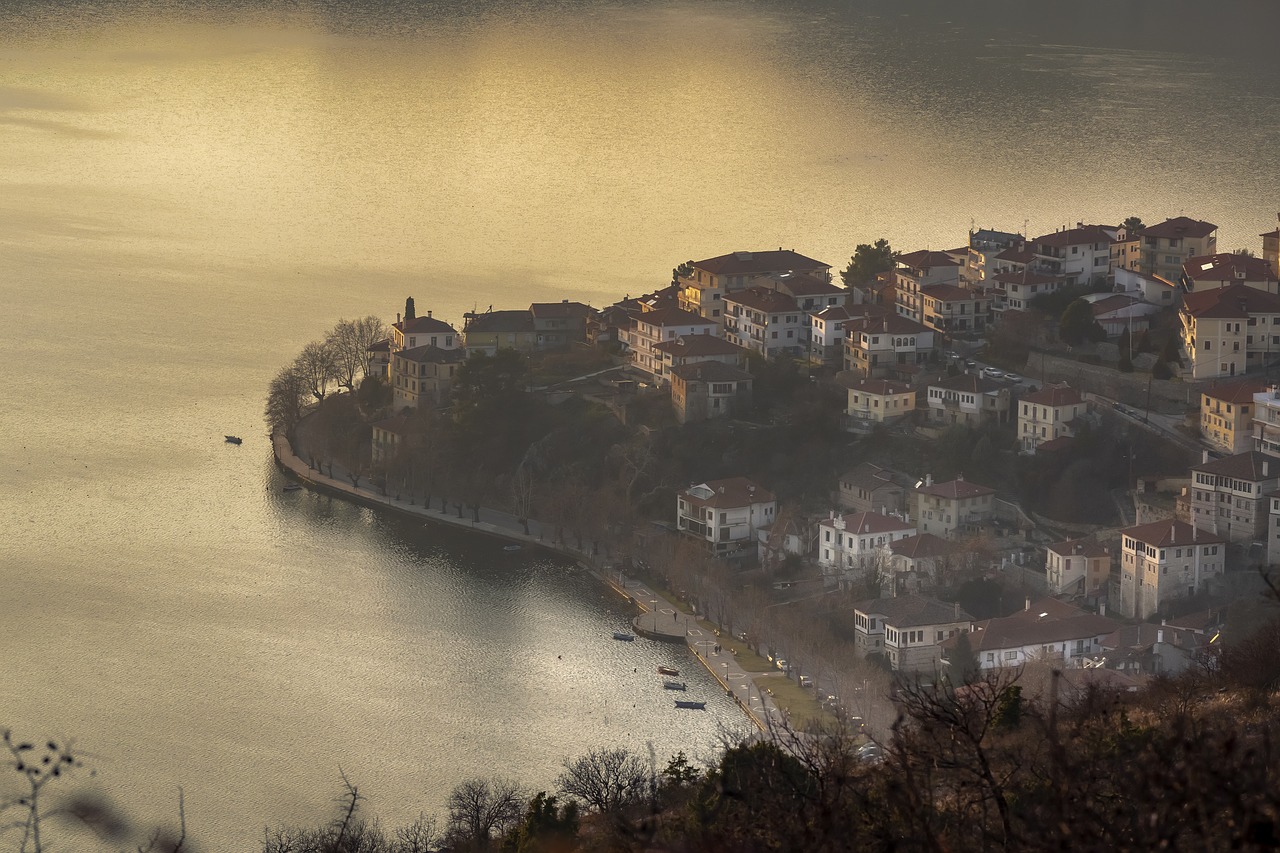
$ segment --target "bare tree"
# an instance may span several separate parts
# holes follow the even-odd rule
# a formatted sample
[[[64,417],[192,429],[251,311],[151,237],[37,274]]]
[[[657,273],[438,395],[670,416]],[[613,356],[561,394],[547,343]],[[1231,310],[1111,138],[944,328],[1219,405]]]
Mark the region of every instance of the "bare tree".
[[[297,371],[306,387],[318,402],[322,402],[329,392],[329,386],[339,379],[338,365],[332,348],[325,342],[314,341],[307,344],[294,363],[294,367]]]
[[[341,319],[326,336],[325,343],[332,351],[337,369],[336,381],[341,386],[353,392],[357,378],[368,375],[370,364],[370,347],[388,338],[389,330],[380,318],[371,315],[355,320]]]
[[[519,784],[511,780],[478,778],[462,782],[453,789],[448,798],[447,805],[449,812],[449,834],[461,841],[468,842],[479,850],[487,850],[494,835],[500,834],[517,823],[523,815],[528,794]]]
[[[309,393],[307,383],[295,364],[281,369],[270,384],[264,416],[272,434],[283,433],[290,436],[301,418],[303,409]]]
[[[556,784],[562,793],[580,799],[601,813],[613,813],[641,798],[650,784],[651,774],[646,762],[626,749],[595,749],[578,758],[562,762],[565,770],[557,779]]]

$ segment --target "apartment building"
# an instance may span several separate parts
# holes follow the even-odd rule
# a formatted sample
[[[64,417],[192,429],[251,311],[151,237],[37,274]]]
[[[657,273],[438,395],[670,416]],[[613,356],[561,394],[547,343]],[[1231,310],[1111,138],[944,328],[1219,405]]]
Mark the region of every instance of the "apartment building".
[[[1088,406],[1078,390],[1063,384],[1046,386],[1039,391],[1024,395],[1018,403],[1017,432],[1021,449],[1025,453],[1034,453],[1040,444],[1064,437],[1074,437],[1079,426],[1083,423],[1082,416],[1088,412]]]
[[[1254,450],[1219,459],[1209,459],[1191,468],[1191,523],[1200,529],[1232,542],[1246,543],[1265,539],[1269,509],[1266,494],[1280,488],[1280,460]]]
[[[747,289],[759,283],[760,279],[787,273],[798,273],[820,280],[831,281],[830,265],[801,255],[793,251],[781,249],[777,251],[735,252],[695,262],[689,274],[679,276],[677,281],[679,305],[682,309],[721,324],[725,295]]]
[[[1200,417],[1200,429],[1202,439],[1226,454],[1238,454],[1253,449],[1261,449],[1254,446],[1253,416],[1256,409],[1255,396],[1266,391],[1266,384],[1259,380],[1246,379],[1214,384],[1201,394]]]
[[[1184,294],[1179,314],[1183,346],[1189,358],[1191,378],[1195,380],[1235,376],[1272,363],[1280,357],[1280,296],[1240,283],[1217,289]]]
[[[1226,540],[1180,521],[1162,520],[1121,530],[1121,591],[1120,610],[1125,616],[1142,620],[1156,614],[1168,601],[1193,595],[1204,590],[1209,580],[1221,574],[1224,567]]]

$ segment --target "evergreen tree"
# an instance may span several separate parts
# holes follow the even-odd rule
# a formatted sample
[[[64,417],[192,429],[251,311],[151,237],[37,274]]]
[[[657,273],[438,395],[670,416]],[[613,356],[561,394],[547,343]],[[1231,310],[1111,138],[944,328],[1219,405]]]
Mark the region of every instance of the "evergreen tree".
[[[404,321],[407,322],[416,318],[414,301],[413,297],[408,297],[406,300],[404,314]]]
[[[897,255],[885,238],[879,238],[872,244],[858,244],[848,266],[841,274],[845,287],[849,288],[872,281],[878,273],[885,272],[893,269]]]
[[[1154,347],[1150,337],[1150,330],[1144,330],[1138,340],[1136,351],[1139,353],[1150,353],[1154,351]]]

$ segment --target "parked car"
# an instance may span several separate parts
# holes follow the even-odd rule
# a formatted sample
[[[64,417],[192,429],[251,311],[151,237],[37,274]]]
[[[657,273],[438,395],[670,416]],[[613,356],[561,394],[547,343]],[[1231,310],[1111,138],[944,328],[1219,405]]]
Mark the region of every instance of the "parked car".
[[[788,664],[786,660],[779,657],[775,662],[776,667],[780,670],[786,671],[788,668]]]
[[[970,359],[966,359],[964,362],[965,368],[970,369],[976,367],[976,362]]]
[[[808,687],[812,687],[814,684],[813,678],[804,674],[799,677],[799,685],[803,688]]]
[[[981,372],[983,376],[993,379],[998,379],[1004,376],[1003,372],[995,368],[989,367],[984,367]]]
[[[1011,382],[1016,383],[1023,381],[1022,377],[1016,374],[1012,373],[1007,373],[1004,377],[1007,381]]]

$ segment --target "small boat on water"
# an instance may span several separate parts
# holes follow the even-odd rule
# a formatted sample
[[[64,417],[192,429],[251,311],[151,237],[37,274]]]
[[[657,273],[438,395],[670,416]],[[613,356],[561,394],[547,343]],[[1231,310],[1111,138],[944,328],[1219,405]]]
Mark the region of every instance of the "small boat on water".
[[[705,709],[705,701],[675,700],[675,708],[683,708],[703,710]]]
[[[300,484],[296,483],[287,483],[283,488],[283,492],[292,492],[301,490],[303,488]]]
[[[635,636],[631,634],[623,632],[613,632],[613,637],[615,640],[626,641],[634,641]]]
[[[684,691],[688,688],[685,682],[684,682],[667,679],[663,681],[663,689]]]
[[[232,443],[230,444],[240,445],[242,442],[242,438],[237,436],[231,435],[226,435],[224,436],[226,443]]]
[[[522,550],[522,546],[518,544],[509,544],[504,547],[503,551],[510,552],[514,552]]]
[[[660,674],[670,676],[677,676],[680,674],[678,669],[662,665],[657,666],[657,672]]]

